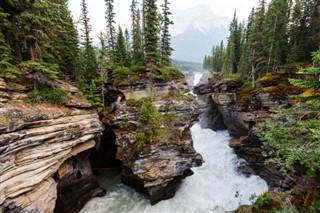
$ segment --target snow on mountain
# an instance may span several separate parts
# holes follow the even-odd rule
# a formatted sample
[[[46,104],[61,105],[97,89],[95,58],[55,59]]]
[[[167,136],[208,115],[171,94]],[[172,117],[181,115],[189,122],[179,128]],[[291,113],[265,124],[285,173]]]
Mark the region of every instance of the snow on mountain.
[[[192,8],[185,10],[173,10],[172,12],[173,14],[171,18],[174,22],[174,24],[171,28],[172,40],[172,46],[174,50],[172,58],[178,60],[196,62],[202,62],[205,54],[209,54],[211,51],[213,45],[219,44],[221,40],[225,40],[229,33],[228,30],[228,26],[230,22],[230,17],[219,16],[215,15],[213,11],[210,6],[204,5],[199,5]]]

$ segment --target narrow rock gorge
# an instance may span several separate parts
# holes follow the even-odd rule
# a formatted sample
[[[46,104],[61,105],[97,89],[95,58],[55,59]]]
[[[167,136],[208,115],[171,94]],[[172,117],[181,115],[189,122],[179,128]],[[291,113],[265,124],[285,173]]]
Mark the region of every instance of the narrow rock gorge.
[[[281,168],[273,164],[265,164],[265,158],[262,153],[262,143],[252,129],[262,126],[265,121],[271,117],[273,110],[277,109],[281,106],[287,104],[288,97],[292,95],[296,95],[302,92],[301,88],[290,85],[287,74],[274,74],[272,73],[260,79],[257,87],[252,87],[250,83],[243,84],[242,82],[233,80],[223,80],[219,75],[215,75],[211,78],[209,83],[200,85],[195,88],[195,93],[199,95],[202,99],[207,100],[208,106],[204,114],[204,122],[206,126],[212,129],[217,130],[227,129],[232,138],[229,144],[235,151],[239,157],[243,158],[248,161],[239,165],[239,170],[246,175],[257,174],[267,181],[270,189],[276,188],[282,190],[291,188],[303,182],[303,175],[298,175],[293,173],[289,173],[285,175],[281,172]]]

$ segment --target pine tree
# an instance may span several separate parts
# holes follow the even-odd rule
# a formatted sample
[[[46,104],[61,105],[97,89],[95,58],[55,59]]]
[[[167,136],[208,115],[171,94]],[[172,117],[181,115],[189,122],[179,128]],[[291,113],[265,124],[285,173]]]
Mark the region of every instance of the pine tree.
[[[251,60],[250,69],[250,74],[252,81],[253,85],[255,82],[256,76],[260,76],[264,71],[263,65],[264,61],[263,53],[262,49],[263,45],[262,43],[263,35],[262,31],[264,27],[265,20],[266,2],[265,0],[260,0],[259,2],[259,6],[256,10],[256,12],[254,16],[251,30],[247,32],[250,33],[249,40],[250,38],[250,56]]]
[[[109,52],[111,59],[112,60],[113,60],[116,43],[116,31],[114,26],[115,22],[115,14],[113,9],[114,7],[114,1],[112,0],[105,0],[106,8],[105,18],[106,20],[106,34],[108,45]]]
[[[241,49],[240,44],[241,46],[242,26],[242,25],[238,23],[238,19],[235,10],[233,19],[231,22],[229,27],[230,35],[228,39],[227,51],[226,55],[226,59],[224,67],[224,72],[229,73],[237,73],[239,60],[240,60],[241,55],[240,51]]]
[[[158,64],[160,59],[159,52],[159,15],[157,9],[157,0],[144,0],[144,26],[145,24],[144,30],[145,54],[146,64],[147,62],[147,67],[149,71],[153,71]]]
[[[289,29],[290,37],[289,43],[290,49],[286,61],[289,63],[293,63],[300,60],[303,60],[304,57],[302,55],[304,54],[302,48],[302,43],[304,42],[302,37],[304,29],[301,28],[302,12],[302,0],[296,0],[294,5],[292,11]]]
[[[92,80],[97,77],[97,62],[95,52],[95,50],[92,45],[92,39],[90,36],[91,30],[92,32],[91,26],[89,23],[90,20],[88,16],[88,12],[85,0],[82,0],[81,5],[82,9],[81,18],[81,23],[83,26],[83,30],[82,28],[83,35],[81,36],[83,49],[81,51],[81,59],[80,57],[81,63],[81,72],[79,76],[79,80],[83,83],[91,83],[91,79]]]
[[[132,55],[131,44],[129,32],[127,28],[125,30],[124,36],[125,40],[126,54],[126,61],[125,65],[126,67],[130,67],[132,64]]]
[[[251,34],[253,31],[253,27],[255,14],[255,10],[254,8],[252,9],[247,21],[247,24],[243,32],[242,40],[241,45],[242,46],[241,55],[238,68],[238,69],[243,77],[249,75],[251,67],[252,61],[252,57],[251,52],[252,54],[252,47]]]
[[[162,14],[161,37],[160,47],[161,55],[161,64],[165,66],[170,66],[171,64],[171,57],[173,49],[172,50],[171,43],[171,35],[169,31],[169,26],[173,24],[173,21],[168,17],[172,14],[169,7],[170,3],[169,4],[168,0],[164,0],[164,4],[162,6]]]
[[[20,75],[21,75],[21,71],[16,67],[12,64],[9,62],[12,60],[12,56],[9,50],[9,48],[7,44],[5,43],[3,34],[2,34],[0,30],[0,68],[1,72],[0,73],[0,77],[6,78],[8,80],[17,80]]]
[[[266,19],[263,30],[263,36],[264,34],[263,40],[264,54],[266,62],[265,66],[268,72],[271,68],[271,70],[275,70],[278,66],[285,63],[286,57],[288,53],[288,34],[287,27],[289,22],[290,12],[290,0],[273,0],[270,4],[268,10],[266,14]]]
[[[143,56],[142,34],[141,29],[141,14],[137,4],[138,4],[136,0],[133,0],[130,8],[131,10],[132,31],[132,56],[133,64],[141,63],[144,61]]]
[[[103,107],[105,107],[105,105],[106,103],[104,94],[106,93],[105,83],[109,82],[108,81],[108,75],[106,67],[107,59],[107,54],[105,42],[105,36],[104,38],[102,31],[99,36],[100,43],[101,45],[101,49],[99,50],[98,63],[98,68],[99,74],[100,80],[99,78],[100,88],[101,98]]]
[[[55,63],[59,65],[59,69],[61,74],[68,75],[70,79],[75,79],[78,72],[79,67],[78,63],[78,59],[80,52],[78,45],[79,42],[77,36],[77,32],[73,24],[72,18],[69,10],[68,9],[67,0],[56,0],[51,6],[52,15],[54,24],[55,22],[54,32],[51,32],[51,37],[49,41],[44,45],[42,53],[42,59],[49,63]]]
[[[117,40],[115,48],[115,52],[114,53],[115,57],[114,60],[117,66],[126,66],[127,60],[126,44],[121,27],[119,25]]]

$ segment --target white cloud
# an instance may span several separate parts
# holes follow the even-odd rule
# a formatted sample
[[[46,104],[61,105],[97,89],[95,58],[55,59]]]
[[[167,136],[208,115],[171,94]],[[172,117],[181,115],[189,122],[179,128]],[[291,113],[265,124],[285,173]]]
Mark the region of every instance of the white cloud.
[[[237,13],[240,20],[246,19],[248,15],[252,8],[257,5],[258,0],[171,0],[171,9],[174,10],[185,9],[193,7],[200,4],[205,4],[212,8],[212,9],[216,15],[232,17],[235,9],[237,9]],[[92,35],[94,42],[98,42],[97,36],[100,32],[105,30],[105,4],[104,0],[86,0],[89,12],[90,22],[92,26],[93,30]],[[115,4],[116,22],[123,27],[130,27],[130,13],[129,8],[132,0],[114,0]],[[81,8],[80,6],[81,0],[69,0],[69,7],[75,20],[79,19]],[[162,2],[159,0],[159,5]]]

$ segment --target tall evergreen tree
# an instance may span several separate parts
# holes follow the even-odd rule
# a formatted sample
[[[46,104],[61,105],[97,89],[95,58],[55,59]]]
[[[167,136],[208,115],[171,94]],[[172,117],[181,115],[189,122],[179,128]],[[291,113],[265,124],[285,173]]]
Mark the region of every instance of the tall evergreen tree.
[[[265,65],[267,71],[274,70],[278,66],[285,63],[286,57],[288,53],[288,32],[287,27],[289,22],[290,12],[290,0],[273,0],[270,4],[267,12],[264,26],[263,31],[263,38],[264,54],[266,63]]]
[[[142,34],[141,25],[141,13],[139,9],[138,4],[136,0],[133,0],[130,8],[131,10],[132,31],[132,59],[134,64],[141,63],[144,61],[143,56]]]
[[[255,15],[255,10],[254,8],[252,9],[247,21],[247,24],[243,32],[242,40],[241,45],[242,46],[241,55],[238,68],[242,76],[247,76],[250,72],[252,61],[252,54],[251,56],[252,50],[252,46],[251,35],[253,32],[253,27]]]
[[[132,47],[131,47],[132,45],[130,39],[130,37],[128,29],[126,27],[124,35],[125,40],[126,54],[126,61],[125,65],[128,67],[130,67],[132,64]]]
[[[239,24],[237,16],[235,10],[234,15],[229,27],[230,35],[228,39],[227,51],[226,55],[226,59],[224,67],[224,71],[227,73],[236,73],[238,69],[238,65],[241,55],[240,51],[241,49],[240,45],[241,47],[242,26],[243,25]]]
[[[107,60],[107,54],[105,42],[105,38],[102,32],[101,32],[99,36],[99,40],[101,45],[101,47],[99,51],[98,62],[99,79],[100,87],[101,98],[103,107],[105,107],[106,102],[105,99],[105,95],[104,95],[106,92],[105,83],[109,82],[108,81],[108,75],[106,66]]]
[[[114,56],[115,47],[116,43],[116,31],[114,26],[115,22],[115,14],[113,9],[114,7],[114,1],[112,0],[105,0],[106,8],[105,18],[106,20],[106,33],[108,45],[109,53],[112,60]]]
[[[79,72],[79,68],[78,59],[80,52],[78,45],[79,42],[77,36],[77,32],[73,24],[72,18],[69,10],[68,9],[67,0],[56,0],[51,4],[52,16],[54,17],[53,21],[55,24],[55,33],[53,33],[49,41],[44,46],[42,56],[43,60],[50,63],[55,63],[59,65],[60,73],[67,75],[73,79],[74,79]]]
[[[171,64],[171,57],[173,49],[171,46],[171,35],[169,31],[169,27],[173,24],[173,21],[168,17],[172,14],[169,7],[170,4],[168,0],[164,0],[164,4],[162,6],[162,10],[161,36],[160,46],[161,56],[161,64],[165,66],[170,66]]]
[[[157,9],[157,0],[144,0],[144,25],[145,25],[143,33],[144,33],[145,51],[145,57],[148,69],[150,71],[154,70],[156,65],[159,63],[160,56],[159,55],[159,15]]]
[[[115,52],[115,56],[114,60],[116,64],[116,65],[121,66],[126,66],[127,62],[126,41],[125,43],[125,39],[121,28],[119,25],[118,31],[117,42],[116,41]]]
[[[265,20],[266,5],[266,1],[264,0],[260,0],[258,8],[257,8],[254,16],[251,30],[247,32],[250,33],[249,40],[250,38],[250,53],[251,63],[250,74],[252,81],[254,84],[257,75],[260,76],[264,70],[263,65],[264,60],[263,55],[263,50],[262,52],[263,46],[262,42],[263,38],[263,34],[262,31],[264,26]]]
[[[90,36],[91,30],[92,32],[91,26],[89,23],[90,20],[88,16],[88,12],[85,0],[82,0],[81,5],[82,12],[81,13],[81,20],[80,20],[83,27],[82,31],[83,33],[81,37],[82,39],[82,44],[83,48],[81,52],[81,68],[80,81],[84,81],[84,83],[90,83],[96,76],[97,78],[97,62],[95,52],[95,50],[92,45],[92,39]]]

